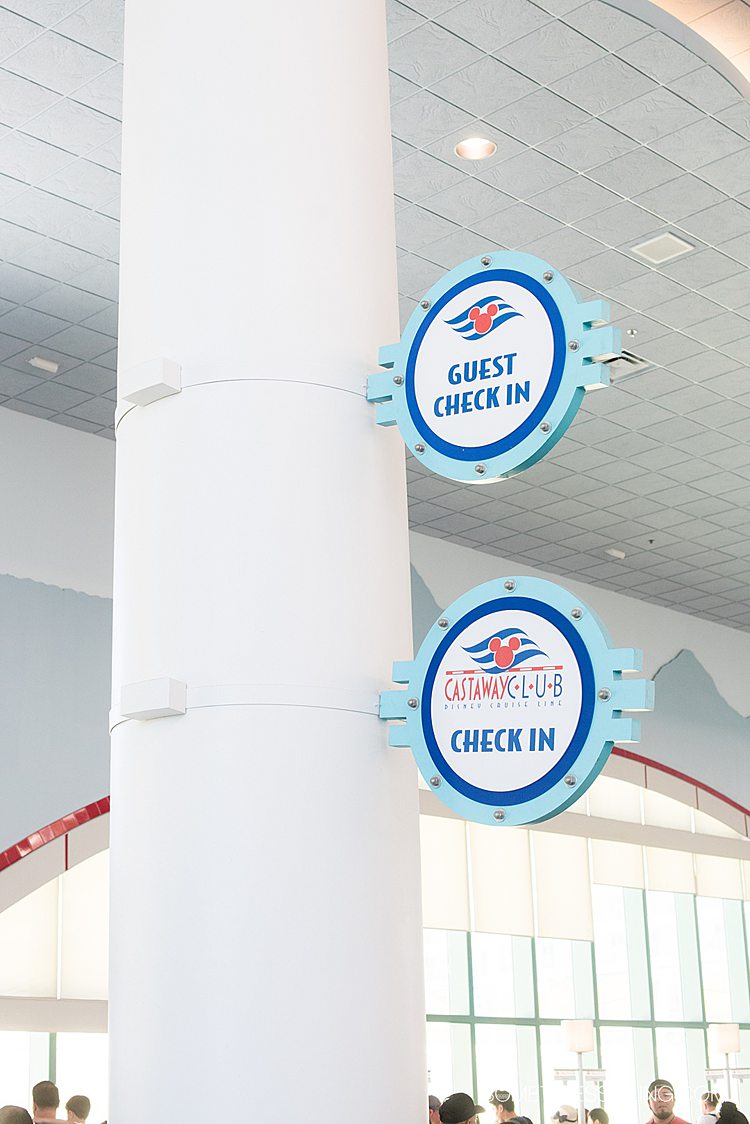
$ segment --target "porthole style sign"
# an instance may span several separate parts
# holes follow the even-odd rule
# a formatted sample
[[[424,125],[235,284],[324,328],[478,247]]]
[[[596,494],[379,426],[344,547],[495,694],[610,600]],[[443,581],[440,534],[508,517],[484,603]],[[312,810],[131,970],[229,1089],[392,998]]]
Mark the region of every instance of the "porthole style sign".
[[[400,343],[380,349],[380,364],[389,370],[369,376],[368,399],[377,404],[377,424],[397,425],[409,449],[433,471],[453,480],[480,483],[514,475],[539,460],[562,436],[580,406],[585,390],[608,385],[609,375],[605,362],[620,353],[619,331],[605,325],[610,309],[604,301],[579,302],[567,280],[542,260],[527,254],[500,252],[467,261],[449,272],[426,293],[408,322]]]
[[[578,800],[601,771],[614,743],[639,741],[639,723],[622,712],[653,710],[654,686],[650,680],[622,678],[622,671],[642,669],[642,654],[637,650],[612,648],[603,627],[593,612],[571,593],[553,583],[528,577],[510,577],[482,584],[455,601],[433,625],[413,662],[394,663],[393,680],[408,688],[381,693],[380,717],[405,721],[390,727],[390,745],[411,747],[422,776],[442,801],[464,818],[484,824],[521,825],[548,819]]]

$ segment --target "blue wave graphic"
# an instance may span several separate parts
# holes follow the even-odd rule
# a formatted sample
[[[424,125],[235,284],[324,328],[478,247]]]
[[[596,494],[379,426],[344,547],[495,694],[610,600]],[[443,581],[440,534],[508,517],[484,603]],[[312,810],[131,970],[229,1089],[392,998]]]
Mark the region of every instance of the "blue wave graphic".
[[[507,628],[494,633],[479,643],[464,648],[465,652],[470,655],[473,661],[481,666],[484,672],[488,674],[498,674],[512,670],[531,658],[538,656],[549,658],[547,653],[540,649],[534,641],[523,630],[516,628]],[[503,642],[514,637],[518,639],[519,645],[510,663],[503,667],[498,666],[495,661],[495,649],[490,647],[492,641],[497,640]]]
[[[513,318],[522,315],[500,297],[494,294],[473,303],[464,311],[458,315],[444,322],[464,338],[470,340],[480,339],[488,335],[504,323]],[[493,317],[491,326],[481,332],[475,331],[476,319],[470,318],[470,313],[477,307],[481,312],[490,305],[495,305],[497,310]]]

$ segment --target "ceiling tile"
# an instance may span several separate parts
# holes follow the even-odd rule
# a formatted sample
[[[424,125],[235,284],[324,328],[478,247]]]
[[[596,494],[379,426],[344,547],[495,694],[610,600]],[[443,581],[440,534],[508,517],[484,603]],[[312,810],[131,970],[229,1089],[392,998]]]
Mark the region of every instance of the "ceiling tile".
[[[585,228],[580,220],[599,212],[618,202],[619,197],[612,192],[584,176],[579,175],[534,196],[534,204],[536,208],[566,223],[575,223],[587,233],[594,233]]]
[[[393,105],[407,97],[419,91],[419,86],[402,77],[398,74],[391,70],[389,73],[390,104]],[[91,104],[77,96],[76,100],[83,100],[83,104]],[[101,109],[99,105],[94,105],[93,108]],[[121,114],[110,114],[110,116],[121,116]]]
[[[675,299],[656,305],[650,310],[655,317],[672,328],[688,330],[689,335],[691,325],[719,314],[721,310],[720,306],[698,293],[694,292],[686,292]]]
[[[542,258],[562,270],[566,270],[572,266],[593,256],[602,249],[602,245],[571,227],[565,227],[524,245],[525,251]]]
[[[389,44],[423,24],[424,16],[415,10],[416,5],[407,6],[395,0],[386,0],[386,9]]]
[[[445,269],[451,269],[468,259],[500,248],[496,244],[468,229],[456,229],[446,237],[437,240],[429,245],[422,248],[421,254],[428,259],[437,263]]]
[[[441,267],[414,254],[409,254],[399,259],[398,268],[399,291],[418,300],[445,272]]]
[[[644,38],[650,34],[652,29],[645,23],[609,4],[596,0],[591,0],[565,15],[564,22],[581,32],[610,51],[615,52],[628,44]]]
[[[602,118],[609,124],[642,143],[649,143],[657,138],[674,132],[701,118],[701,111],[664,87],[656,87],[641,96],[616,107],[605,113]]]
[[[622,201],[577,223],[580,229],[613,247],[621,246],[626,243],[633,244],[646,235],[659,231],[662,226],[661,220],[649,212],[628,201]]]
[[[78,104],[68,99],[64,99],[26,123],[23,132],[80,156],[88,154],[91,150],[102,144],[121,129],[119,123],[94,110]]]
[[[46,192],[65,198],[85,207],[94,208],[101,202],[105,202],[120,190],[120,178],[118,174],[83,159],[78,159],[41,182],[40,186]]]
[[[510,45],[495,52],[500,59],[537,81],[549,85],[559,79],[604,56],[604,49],[571,27],[557,21],[538,28]]]
[[[710,118],[703,118],[679,130],[651,142],[651,147],[666,157],[688,170],[693,170],[724,156],[746,147],[744,139],[730,129]]]
[[[596,168],[588,173],[591,178],[625,195],[636,196],[641,190],[646,191],[674,179],[679,173],[679,168],[662,157],[646,148],[641,147]]]
[[[654,82],[624,61],[610,55],[602,58],[553,83],[556,92],[592,114],[599,115],[625,102],[640,96],[653,89]]]
[[[3,69],[0,69],[0,111],[3,124],[15,128],[22,125],[57,102],[59,98],[57,94],[41,85]]]
[[[60,34],[114,59],[122,60],[124,0],[90,0],[56,26],[55,30]]]
[[[55,381],[85,392],[89,395],[101,395],[113,389],[116,384],[116,373],[98,365],[89,363],[83,363],[65,373],[58,375]]]
[[[53,31],[47,30],[4,63],[5,69],[63,95],[69,94],[111,66],[111,60],[100,54]]]
[[[655,80],[666,85],[672,81],[699,68],[702,63],[696,54],[682,46],[671,37],[659,31],[655,31],[637,42],[622,48],[618,53],[621,57]]]
[[[734,275],[742,270],[742,265],[714,249],[706,249],[670,263],[665,263],[661,268],[674,278],[688,286],[700,290],[706,284]]]
[[[394,165],[394,188],[397,195],[413,202],[419,201],[465,179],[460,171],[422,151],[415,151]]]
[[[503,0],[502,6],[488,3],[484,0],[466,0],[436,18],[440,24],[486,52],[492,52],[496,49],[535,30],[550,20],[550,16],[538,6],[525,0]]]
[[[53,381],[43,382],[20,396],[22,401],[35,404],[49,409],[53,412],[59,412],[78,405],[89,397],[85,393],[65,386]]]
[[[731,312],[726,312],[692,325],[687,331],[690,336],[711,347],[720,347],[725,343],[730,343],[737,339],[750,335],[750,320]],[[750,363],[750,354],[747,359]]]
[[[539,88],[532,93],[507,107],[503,111],[491,116],[489,120],[532,146],[589,119],[589,114],[545,89]]]
[[[464,111],[425,91],[423,91],[398,103],[391,109],[391,121],[393,132],[396,138],[418,147],[429,144],[458,129],[471,121],[471,116]]]
[[[491,56],[487,55],[433,85],[432,89],[438,96],[477,117],[492,117],[493,113],[533,92],[537,85],[530,79]]]
[[[428,209],[458,224],[471,225],[495,213],[514,202],[512,198],[490,185],[464,175],[459,182],[437,194],[431,195],[425,204]]]
[[[69,408],[68,413],[74,416],[103,425],[112,425],[114,414],[115,404],[100,397],[89,399],[76,406]]]
[[[473,229],[481,235],[489,238],[500,245],[505,245],[512,249],[516,249],[535,238],[541,237],[557,229],[557,224],[553,219],[534,208],[521,203],[517,203],[474,224]]]
[[[643,265],[636,262],[614,250],[608,250],[600,254],[574,266],[571,270],[571,277],[575,280],[603,292],[611,286],[616,287],[643,275],[646,271]]]
[[[452,232],[456,229],[455,224],[418,206],[413,206],[401,211],[396,214],[396,244],[401,247],[411,252],[416,251],[431,242]]]
[[[480,59],[480,51],[469,43],[459,38],[435,23],[426,22],[392,42],[389,51],[389,63],[392,70],[411,81],[422,86],[427,86]]]
[[[722,192],[694,176],[686,174],[678,177],[666,183],[634,195],[633,201],[642,207],[655,213],[671,222],[678,221],[687,215],[724,201],[726,197]]]
[[[672,90],[708,113],[715,113],[741,100],[741,96],[735,87],[712,67],[707,65],[691,72],[671,83]]]
[[[539,147],[547,154],[580,171],[586,171],[599,165],[611,161],[633,149],[636,142],[597,119],[592,118],[583,124],[548,141]]]
[[[480,178],[515,196],[520,199],[528,197],[557,185],[572,177],[573,173],[567,168],[536,150],[529,149],[521,154],[513,157],[502,164],[482,174]]]

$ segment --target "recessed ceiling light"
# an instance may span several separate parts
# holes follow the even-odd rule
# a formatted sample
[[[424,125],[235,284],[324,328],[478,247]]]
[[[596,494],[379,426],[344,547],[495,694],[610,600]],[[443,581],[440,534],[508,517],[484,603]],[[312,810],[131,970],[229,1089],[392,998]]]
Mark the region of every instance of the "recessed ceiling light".
[[[621,560],[625,559],[626,554],[623,550],[615,548],[608,548],[605,550],[605,554],[614,559]]]
[[[497,145],[489,139],[477,137],[472,137],[463,140],[456,145],[454,150],[457,156],[469,160],[481,160],[493,156],[497,150]]]
[[[57,374],[60,368],[60,364],[54,361],[38,356],[35,356],[28,360],[29,365],[52,374]]]
[[[651,264],[659,265],[672,260],[696,248],[695,246],[671,233],[667,233],[632,247],[631,251]]]

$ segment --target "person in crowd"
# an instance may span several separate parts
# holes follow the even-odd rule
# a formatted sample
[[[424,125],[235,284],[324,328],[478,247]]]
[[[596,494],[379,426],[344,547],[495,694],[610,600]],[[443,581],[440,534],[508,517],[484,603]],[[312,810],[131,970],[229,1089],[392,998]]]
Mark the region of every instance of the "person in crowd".
[[[26,1109],[18,1106],[7,1105],[0,1108],[0,1124],[33,1124],[31,1116]]]
[[[688,1123],[675,1115],[675,1097],[674,1088],[670,1081],[658,1078],[648,1086],[648,1104],[651,1114],[648,1124],[686,1124]]]
[[[472,1097],[465,1093],[454,1093],[443,1101],[439,1109],[441,1124],[468,1124],[475,1121],[478,1114],[486,1110],[481,1106],[475,1105]]]
[[[730,1101],[724,1100],[721,1105],[718,1116],[719,1124],[748,1124],[748,1118],[742,1111],[738,1109],[735,1103]]]
[[[560,1124],[577,1124],[578,1120],[578,1110],[574,1107],[570,1105],[561,1105],[552,1117],[552,1119]]]
[[[55,1084],[47,1079],[38,1083],[32,1088],[33,1110],[33,1117],[35,1122],[56,1121],[60,1100],[59,1090]]]
[[[441,1100],[435,1095],[429,1095],[428,1100],[428,1124],[440,1124],[440,1117],[439,1112]]]
[[[508,1124],[512,1121],[519,1122],[519,1124],[532,1124],[531,1120],[527,1117],[519,1115],[516,1111],[513,1098],[511,1093],[505,1090],[493,1090],[488,1101],[495,1107],[496,1119],[497,1124]]]
[[[701,1106],[702,1114],[699,1120],[699,1124],[715,1124],[719,1116],[719,1107],[720,1095],[715,1092],[705,1092],[701,1098]]]
[[[589,1119],[597,1124],[609,1124],[609,1116],[605,1109],[598,1107],[593,1109],[588,1113]]]
[[[67,1118],[69,1124],[84,1124],[88,1117],[91,1109],[91,1103],[89,1098],[83,1095],[75,1095],[68,1100],[66,1104]]]

